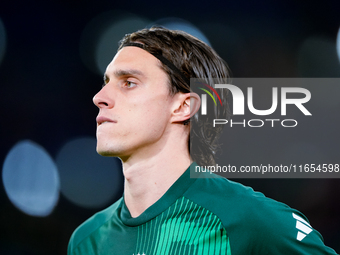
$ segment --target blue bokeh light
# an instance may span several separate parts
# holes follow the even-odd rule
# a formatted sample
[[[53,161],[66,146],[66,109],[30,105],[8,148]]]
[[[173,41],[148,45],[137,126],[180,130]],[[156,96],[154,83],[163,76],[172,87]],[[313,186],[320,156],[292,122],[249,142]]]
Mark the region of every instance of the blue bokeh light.
[[[76,205],[91,208],[97,208],[107,206],[121,189],[123,184],[122,169],[120,160],[116,158],[109,158],[100,156],[96,152],[96,139],[91,137],[81,137],[68,141],[60,150],[56,159],[60,175],[61,183],[61,192],[65,197]]]
[[[85,65],[93,72],[102,75],[105,71],[107,66],[113,58],[118,48],[118,42],[122,39],[125,34],[134,32],[141,29],[145,28],[150,21],[139,16],[125,11],[116,10],[114,11],[108,11],[100,14],[87,24],[82,34],[80,45],[80,55]]]
[[[29,140],[25,140],[16,144],[9,152],[4,162],[2,176],[6,193],[12,203],[19,209],[25,213],[32,216],[38,216],[42,217],[47,216],[51,213],[58,201],[59,195],[59,178],[57,168],[53,160],[46,151],[46,150],[39,145]]]

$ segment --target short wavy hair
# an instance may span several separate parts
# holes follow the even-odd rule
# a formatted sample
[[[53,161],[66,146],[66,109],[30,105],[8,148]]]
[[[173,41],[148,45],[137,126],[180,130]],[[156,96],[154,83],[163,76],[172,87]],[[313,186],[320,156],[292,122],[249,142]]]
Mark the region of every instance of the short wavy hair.
[[[162,63],[163,70],[168,74],[170,96],[180,92],[185,93],[194,92],[199,93],[198,86],[191,85],[186,82],[192,78],[200,78],[206,83],[218,82],[223,83],[229,76],[229,70],[227,65],[223,59],[208,45],[195,37],[185,32],[176,30],[171,30],[161,27],[153,27],[148,29],[143,29],[130,34],[125,35],[119,43],[118,51],[126,45],[133,43],[140,43],[145,45],[144,49],[154,55],[161,55],[172,63],[181,73],[176,72],[166,64]],[[223,107],[213,105],[209,105],[213,110],[214,114],[202,115],[198,112],[190,119],[190,137],[188,137],[188,148],[192,159],[200,165],[211,165],[215,164],[215,157],[219,147],[218,138],[223,130],[221,124],[213,128],[213,119],[226,119],[229,114],[227,98],[227,90],[220,89],[220,97],[223,103]]]

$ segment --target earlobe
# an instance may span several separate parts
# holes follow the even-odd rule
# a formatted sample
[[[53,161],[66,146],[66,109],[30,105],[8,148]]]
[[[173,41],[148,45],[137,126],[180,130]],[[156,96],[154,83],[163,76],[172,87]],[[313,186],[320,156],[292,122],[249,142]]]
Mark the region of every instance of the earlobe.
[[[188,93],[182,94],[184,93],[179,93],[177,96],[177,106],[175,110],[173,111],[172,122],[175,123],[182,123],[189,120],[195,113],[199,110],[201,101],[199,96],[195,93]]]

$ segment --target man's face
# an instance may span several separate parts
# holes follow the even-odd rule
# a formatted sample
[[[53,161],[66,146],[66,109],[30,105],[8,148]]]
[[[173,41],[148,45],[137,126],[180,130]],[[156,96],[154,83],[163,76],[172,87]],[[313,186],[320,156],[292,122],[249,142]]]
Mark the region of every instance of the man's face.
[[[173,98],[169,94],[167,74],[161,69],[159,60],[149,53],[144,50],[137,47],[128,46],[120,50],[108,66],[104,78],[105,86],[96,94],[93,100],[95,104],[99,109],[99,113],[97,119],[97,150],[99,154],[107,156],[118,156],[123,159],[138,154],[148,156],[149,153],[153,153],[161,148],[168,131],[173,103]]]

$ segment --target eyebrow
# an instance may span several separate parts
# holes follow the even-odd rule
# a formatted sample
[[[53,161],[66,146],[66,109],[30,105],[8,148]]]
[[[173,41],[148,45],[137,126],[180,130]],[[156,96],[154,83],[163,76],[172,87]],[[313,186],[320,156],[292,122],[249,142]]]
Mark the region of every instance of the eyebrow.
[[[125,76],[136,75],[145,77],[145,75],[142,71],[135,69],[126,69],[128,70],[118,69],[120,70],[115,70],[113,73],[114,76],[118,78],[119,77]],[[106,74],[105,72],[103,79],[104,77],[104,81],[105,81],[107,77],[108,78],[107,72]]]

